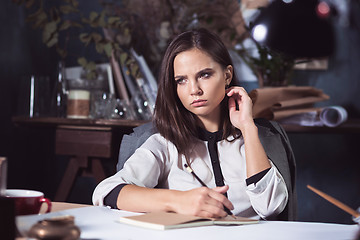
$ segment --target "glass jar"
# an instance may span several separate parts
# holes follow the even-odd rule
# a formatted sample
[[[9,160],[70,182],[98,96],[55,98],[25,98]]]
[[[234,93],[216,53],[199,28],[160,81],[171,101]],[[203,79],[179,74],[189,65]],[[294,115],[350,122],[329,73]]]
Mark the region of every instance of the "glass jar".
[[[65,68],[63,62],[59,61],[57,71],[57,76],[52,97],[52,109],[54,112],[53,116],[58,117],[65,117],[66,115],[67,94],[66,82],[65,79]]]
[[[68,82],[69,89],[68,93],[67,106],[67,117],[70,118],[89,118],[90,108],[90,93],[88,85],[88,80],[84,79],[69,79]]]

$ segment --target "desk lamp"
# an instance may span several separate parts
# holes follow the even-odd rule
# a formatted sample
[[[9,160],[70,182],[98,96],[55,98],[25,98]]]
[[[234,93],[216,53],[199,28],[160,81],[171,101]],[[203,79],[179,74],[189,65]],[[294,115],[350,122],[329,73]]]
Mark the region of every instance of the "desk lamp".
[[[295,58],[318,58],[328,56],[332,54],[334,47],[334,35],[330,19],[331,11],[330,5],[321,0],[273,0],[268,6],[261,10],[259,14],[250,26],[251,35],[256,42],[273,50]]]

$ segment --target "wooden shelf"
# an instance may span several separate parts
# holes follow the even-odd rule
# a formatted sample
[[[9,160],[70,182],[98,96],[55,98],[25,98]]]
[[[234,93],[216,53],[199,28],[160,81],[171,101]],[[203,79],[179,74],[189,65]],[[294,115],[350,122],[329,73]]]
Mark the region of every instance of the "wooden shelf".
[[[113,119],[76,119],[66,118],[44,117],[34,117],[32,118],[26,117],[17,116],[12,118],[13,123],[17,125],[28,125],[35,126],[33,125],[42,126],[47,126],[51,127],[56,126],[63,126],[86,127],[100,127],[121,128],[133,128],[141,125],[149,121],[139,120],[135,120]]]
[[[350,134],[356,134],[360,133],[360,119],[349,119],[349,120],[345,122],[339,126],[335,127],[329,127],[325,126],[321,127],[313,127],[294,125],[289,125],[281,124],[288,133],[316,133],[343,134],[345,133]]]
[[[129,130],[135,127],[139,126],[148,122],[143,120],[135,120],[113,119],[74,119],[66,118],[44,117],[36,117],[32,118],[26,117],[13,117],[12,120],[14,124],[27,126],[26,125],[32,126],[45,127],[63,126],[79,128],[86,128],[86,129],[99,127],[118,128]],[[289,125],[281,124],[288,133],[326,133],[337,134],[348,133],[353,134],[360,133],[360,119],[350,119],[338,127],[313,127],[294,125]]]

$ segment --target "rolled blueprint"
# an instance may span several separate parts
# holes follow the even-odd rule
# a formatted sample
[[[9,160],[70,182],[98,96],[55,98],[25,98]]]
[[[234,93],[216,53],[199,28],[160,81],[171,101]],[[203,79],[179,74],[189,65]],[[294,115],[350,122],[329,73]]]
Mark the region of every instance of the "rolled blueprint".
[[[320,119],[323,124],[329,127],[335,127],[346,121],[348,117],[348,115],[347,110],[340,106],[330,106],[322,109],[322,110],[320,113]]]

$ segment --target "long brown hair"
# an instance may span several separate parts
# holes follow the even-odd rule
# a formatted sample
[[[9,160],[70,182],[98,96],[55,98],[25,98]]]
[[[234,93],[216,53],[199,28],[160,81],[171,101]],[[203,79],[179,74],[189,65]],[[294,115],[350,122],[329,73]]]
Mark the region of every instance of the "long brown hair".
[[[183,106],[177,94],[177,89],[176,82],[174,78],[174,58],[180,53],[191,49],[196,48],[207,53],[218,63],[225,69],[229,65],[233,65],[232,61],[227,49],[219,37],[205,29],[199,29],[185,32],[175,37],[169,45],[165,53],[161,66],[159,78],[159,84],[155,107],[154,118],[155,125],[162,136],[173,143],[177,148],[180,154],[185,154],[190,145],[192,138],[197,135],[197,117]],[[221,103],[222,118],[223,140],[231,135],[235,138],[239,137],[239,131],[234,128],[230,122],[227,97],[225,97]],[[230,84],[236,81],[234,73],[233,78]]]

